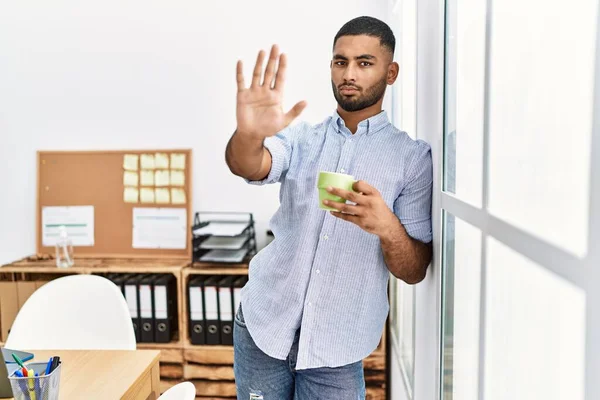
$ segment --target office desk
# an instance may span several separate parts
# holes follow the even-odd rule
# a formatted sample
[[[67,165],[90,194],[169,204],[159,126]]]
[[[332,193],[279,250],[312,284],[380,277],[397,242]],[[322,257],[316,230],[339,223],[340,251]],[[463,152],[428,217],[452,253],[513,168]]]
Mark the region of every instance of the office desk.
[[[34,359],[27,362],[47,362],[51,356],[59,356],[62,361],[60,383],[59,400],[101,399],[106,400],[118,399],[135,400],[157,399],[160,394],[159,360],[160,350],[138,350],[134,351],[120,350],[70,350],[42,351],[28,350],[34,354]]]

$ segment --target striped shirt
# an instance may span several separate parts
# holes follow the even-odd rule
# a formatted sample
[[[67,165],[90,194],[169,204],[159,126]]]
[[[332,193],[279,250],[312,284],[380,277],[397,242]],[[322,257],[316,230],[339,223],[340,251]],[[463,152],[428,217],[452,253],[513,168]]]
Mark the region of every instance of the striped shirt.
[[[320,170],[351,174],[357,180],[363,180],[378,189],[389,208],[393,210],[411,237],[427,243],[432,240],[431,219],[432,165],[430,146],[423,141],[412,139],[389,122],[386,112],[382,112],[359,123],[356,133],[352,134],[336,111],[323,122],[314,126],[303,123],[288,127],[276,135],[265,140],[264,145],[272,154],[272,167],[266,179],[250,184],[264,184],[280,182],[280,207],[270,221],[275,239],[252,259],[249,269],[249,280],[241,293],[245,321],[250,334],[259,348],[273,358],[285,360],[290,350],[296,331],[300,329],[297,369],[344,366],[365,358],[375,349],[380,341],[389,309],[387,290],[389,276],[378,237],[363,230],[355,224],[336,218],[318,207],[317,175]]]

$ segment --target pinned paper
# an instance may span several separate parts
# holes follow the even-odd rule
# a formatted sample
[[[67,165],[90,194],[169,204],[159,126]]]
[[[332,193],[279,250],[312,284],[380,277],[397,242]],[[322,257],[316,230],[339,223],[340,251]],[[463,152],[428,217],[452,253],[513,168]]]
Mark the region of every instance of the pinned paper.
[[[170,175],[171,186],[184,186],[185,184],[185,176],[184,171],[180,170],[171,170]]]
[[[169,189],[165,188],[156,188],[155,191],[155,202],[158,204],[166,204],[170,203],[170,196]]]
[[[125,187],[124,192],[124,201],[127,203],[137,203],[138,201],[138,189],[136,188],[129,187]]]
[[[154,180],[155,172],[151,170],[142,170],[140,174],[141,181],[141,185],[144,186],[154,186]]]
[[[47,206],[42,208],[42,242],[43,246],[54,246],[59,239],[61,226],[65,227],[68,235],[71,239],[74,246],[94,246],[94,206]]]
[[[171,200],[172,204],[186,204],[186,195],[184,190],[183,189],[175,188],[171,188]]]
[[[133,208],[132,248],[185,249],[188,243],[187,236],[188,231],[187,210],[184,208],[153,208],[146,207],[142,208]]]
[[[171,154],[171,168],[174,169],[181,169],[181,170],[185,169],[186,161],[186,156],[187,155],[183,154],[173,153],[175,154]]]
[[[140,193],[140,202],[148,204],[149,203],[155,203],[155,190],[151,188],[141,188]]]
[[[138,155],[132,154],[125,154],[124,157],[123,164],[123,168],[126,170],[137,171],[138,169]]]
[[[169,159],[168,154],[162,153],[156,153],[155,156],[155,168],[160,169],[158,168],[164,169],[168,169],[169,167]]]
[[[169,170],[165,170],[165,171],[161,170],[157,170],[155,173],[155,186],[169,186],[170,184],[170,177]]]
[[[141,169],[154,169],[155,167],[155,158],[153,154],[142,154],[141,157]]]
[[[126,171],[124,173],[124,177],[123,182],[125,186],[137,186],[138,184],[138,172]]]

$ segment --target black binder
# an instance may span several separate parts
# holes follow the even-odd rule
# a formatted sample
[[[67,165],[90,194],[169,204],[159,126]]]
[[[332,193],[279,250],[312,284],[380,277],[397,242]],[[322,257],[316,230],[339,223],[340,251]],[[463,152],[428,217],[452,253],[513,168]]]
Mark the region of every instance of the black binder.
[[[234,309],[233,302],[233,292],[232,288],[234,277],[230,276],[221,279],[218,283],[219,311],[219,317],[221,329],[221,345],[233,345],[233,313]]]
[[[138,285],[139,279],[142,275],[132,275],[123,282],[123,287],[124,293],[128,306],[132,320],[132,322],[136,339],[136,342],[140,342],[141,338],[140,306]]]
[[[153,282],[154,326],[155,342],[160,343],[166,343],[170,342],[173,334],[176,330],[177,324],[177,301],[176,280],[174,276],[170,274],[165,274],[156,276]]]
[[[153,286],[153,282],[156,277],[155,275],[144,275],[139,281],[138,289],[139,293],[140,317],[141,328],[140,335],[140,342],[144,342],[146,343],[155,341],[154,324],[155,326],[154,317],[154,305]]]
[[[234,316],[236,315],[241,301],[240,294],[241,290],[245,285],[248,281],[248,277],[246,276],[241,276],[234,280],[233,285],[233,300],[234,312]]]
[[[112,273],[106,273],[108,274],[100,275],[107,279],[113,282],[114,284],[114,279],[118,277],[119,275],[120,274]]]
[[[221,344],[220,335],[221,328],[220,326],[218,306],[218,282],[221,277],[214,277],[214,276],[207,279],[204,283],[204,309],[206,321],[206,344],[211,345],[217,345]]]
[[[110,277],[106,277],[111,280],[119,289],[125,296],[125,282],[132,277],[131,276],[130,274],[110,274]]]
[[[188,286],[188,306],[189,328],[189,332],[191,343],[197,345],[202,345],[206,344],[206,328],[204,308],[204,282],[207,277],[205,276],[200,276],[190,280]]]

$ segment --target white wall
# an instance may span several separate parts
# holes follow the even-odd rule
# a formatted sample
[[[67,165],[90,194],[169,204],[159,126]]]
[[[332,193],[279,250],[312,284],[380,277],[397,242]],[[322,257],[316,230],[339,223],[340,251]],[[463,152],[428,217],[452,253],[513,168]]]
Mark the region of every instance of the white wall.
[[[331,93],[328,64],[334,35],[346,21],[362,14],[383,18],[385,1],[345,0],[286,2],[279,0],[233,1],[121,1],[109,0],[90,2],[56,0],[51,2],[37,1],[0,2],[0,212],[0,263],[8,262],[35,252],[36,150],[88,149],[193,148],[193,210],[251,211],[255,213],[260,247],[270,218],[278,206],[278,187],[260,188],[249,186],[228,171],[223,156],[226,143],[235,127],[235,62],[242,57],[248,74],[259,48],[266,49],[276,41],[289,56],[288,84],[285,99],[286,110],[302,98],[309,102],[301,119],[316,123],[332,113],[336,104]]]

